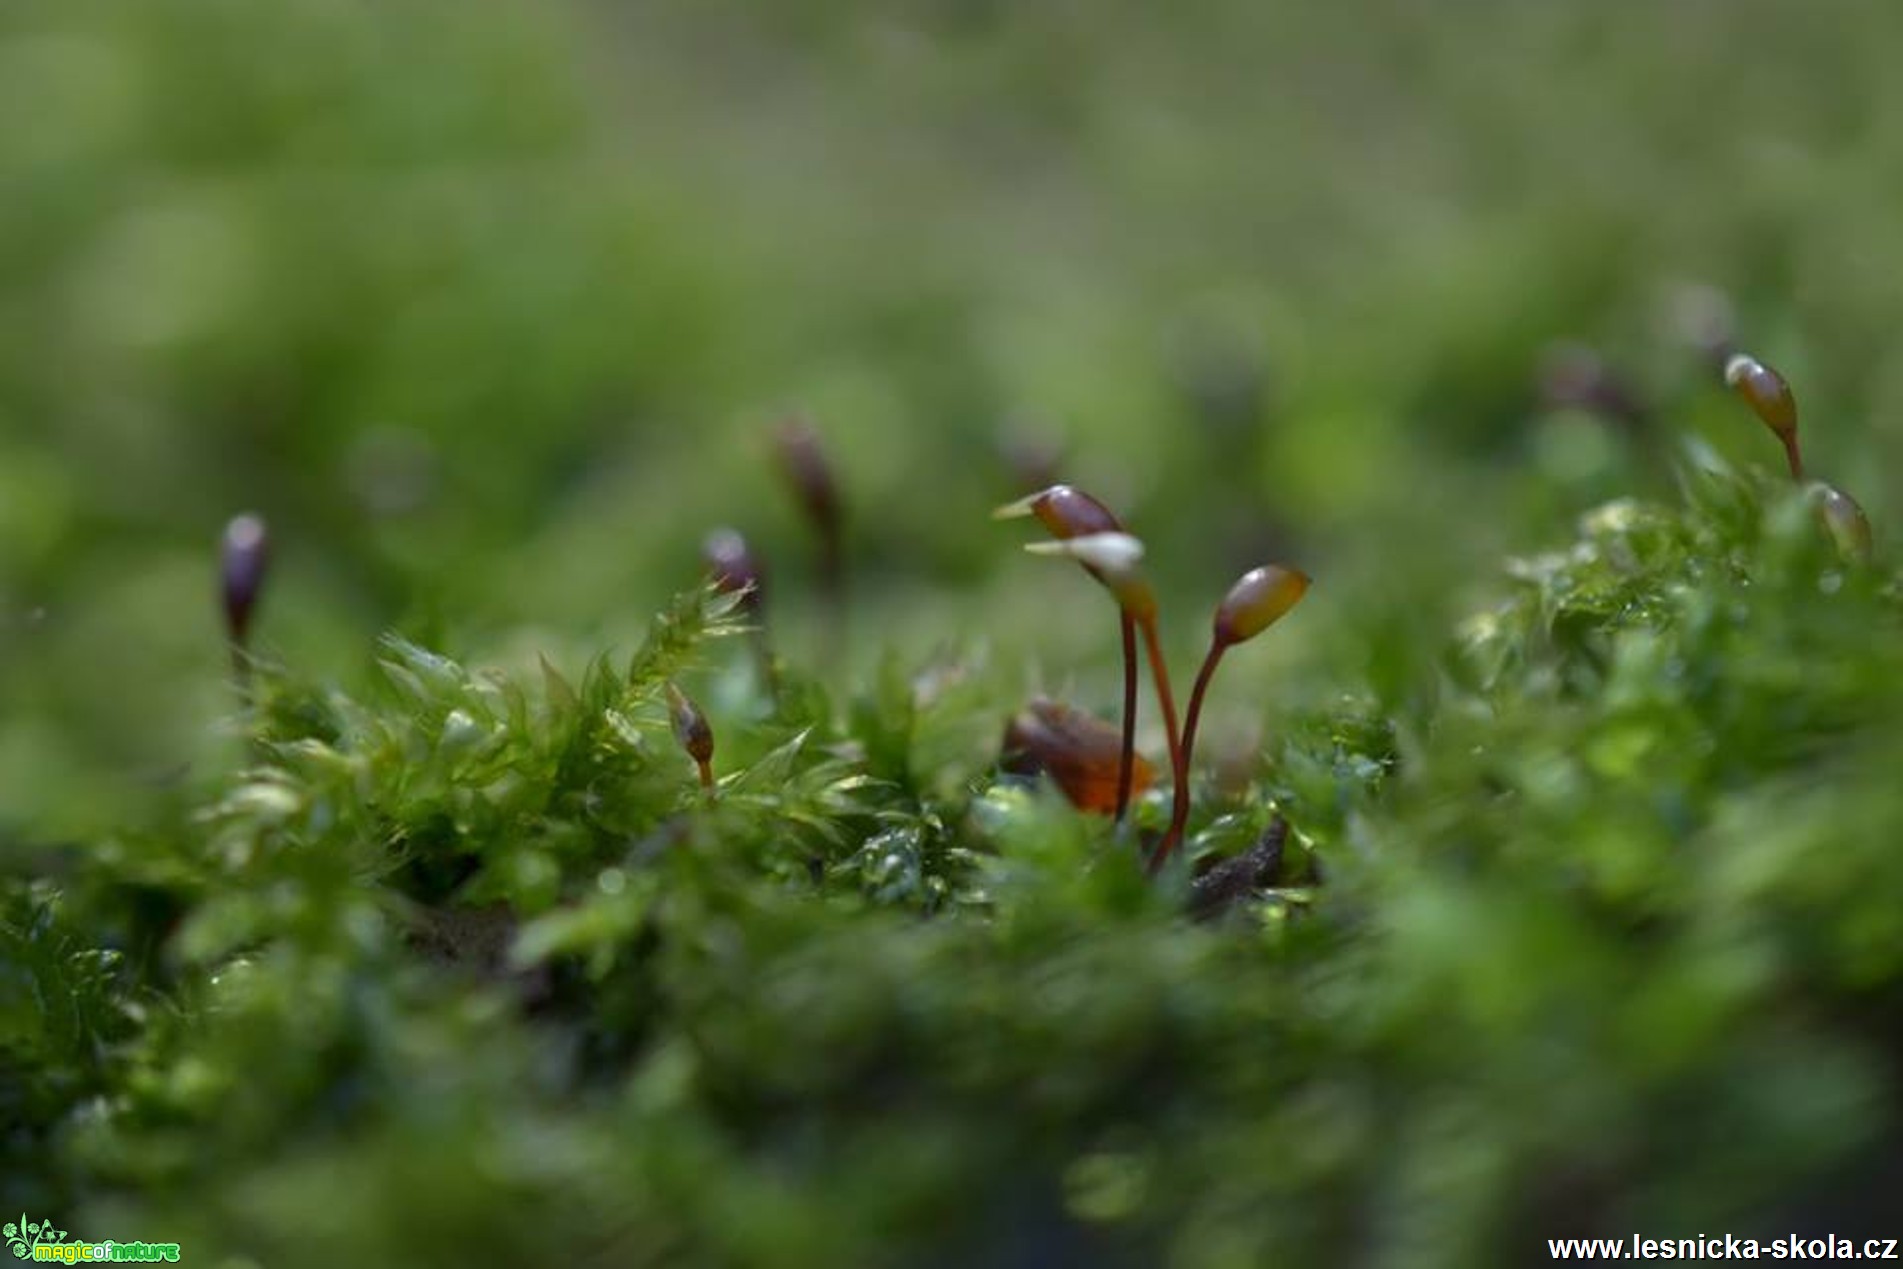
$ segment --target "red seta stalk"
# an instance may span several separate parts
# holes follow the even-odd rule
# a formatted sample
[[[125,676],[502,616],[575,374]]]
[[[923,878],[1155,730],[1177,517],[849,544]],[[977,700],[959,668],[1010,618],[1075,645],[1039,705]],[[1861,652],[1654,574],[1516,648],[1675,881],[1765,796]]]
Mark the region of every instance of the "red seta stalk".
[[[1122,613],[1120,621],[1123,665],[1123,708],[1121,724],[1121,745],[1114,822],[1120,825],[1126,816],[1133,786],[1135,741],[1135,724],[1138,688],[1136,629],[1134,620],[1128,613]]]
[[[1181,760],[1186,773],[1191,762],[1201,710],[1208,686],[1227,646],[1220,642],[1213,642],[1194,682],[1185,718],[1181,749]],[[1149,864],[1151,872],[1159,870],[1180,843],[1186,827],[1189,807],[1188,797],[1177,798],[1173,808],[1171,821]]]
[[[1187,817],[1188,805],[1187,772],[1174,702],[1165,662],[1161,650],[1154,613],[1139,619],[1152,671],[1154,686],[1166,731],[1172,774],[1172,824]],[[1167,833],[1151,864],[1152,872],[1160,865],[1170,845]]]

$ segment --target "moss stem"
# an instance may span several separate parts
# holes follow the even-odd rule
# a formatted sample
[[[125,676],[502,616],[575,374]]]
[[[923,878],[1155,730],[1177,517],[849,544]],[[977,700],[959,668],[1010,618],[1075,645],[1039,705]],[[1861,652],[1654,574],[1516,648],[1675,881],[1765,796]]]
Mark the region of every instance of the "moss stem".
[[[1196,677],[1189,700],[1179,757],[1184,773],[1181,790],[1173,806],[1171,821],[1151,861],[1151,872],[1158,870],[1180,843],[1187,824],[1189,801],[1187,794],[1187,770],[1191,759],[1202,706],[1209,683],[1227,647],[1224,642],[1213,641]]]
[[[1187,776],[1177,724],[1177,717],[1166,666],[1162,653],[1154,613],[1138,618],[1143,634],[1168,741],[1173,785],[1172,820],[1187,813]],[[1151,864],[1152,870],[1159,866],[1170,845],[1167,834]]]
[[[1784,447],[1791,476],[1795,482],[1802,483],[1804,479],[1804,469],[1798,440],[1795,433],[1781,433],[1779,437]]]
[[[1136,624],[1133,618],[1126,612],[1121,614],[1121,627],[1123,670],[1123,706],[1121,744],[1114,822],[1121,824],[1126,815],[1133,786],[1136,712],[1138,687]]]

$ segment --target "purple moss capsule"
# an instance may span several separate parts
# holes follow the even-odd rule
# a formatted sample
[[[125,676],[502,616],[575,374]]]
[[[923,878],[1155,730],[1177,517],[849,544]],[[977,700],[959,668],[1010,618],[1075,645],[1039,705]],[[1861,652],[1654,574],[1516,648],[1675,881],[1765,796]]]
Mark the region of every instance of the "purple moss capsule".
[[[715,587],[723,593],[744,593],[743,607],[757,617],[763,609],[764,589],[762,570],[744,537],[732,528],[721,528],[708,535],[703,545],[702,555],[711,573]]]
[[[789,483],[804,511],[824,536],[831,539],[838,535],[842,518],[841,504],[835,475],[815,429],[804,418],[795,417],[784,420],[779,426],[776,441],[780,461]]]
[[[227,632],[232,644],[242,647],[247,641],[256,606],[269,566],[269,539],[265,522],[259,514],[247,513],[233,518],[226,526],[221,543],[221,585]]]

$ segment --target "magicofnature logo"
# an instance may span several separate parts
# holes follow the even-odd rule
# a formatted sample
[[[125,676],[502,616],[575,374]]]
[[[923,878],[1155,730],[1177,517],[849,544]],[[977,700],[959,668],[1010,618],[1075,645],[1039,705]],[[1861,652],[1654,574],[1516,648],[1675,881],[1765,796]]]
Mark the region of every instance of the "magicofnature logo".
[[[15,1258],[44,1262],[70,1264],[108,1262],[127,1262],[178,1261],[180,1257],[179,1243],[122,1242],[114,1240],[99,1242],[67,1242],[68,1232],[54,1228],[50,1219],[31,1223],[23,1212],[19,1221],[6,1223],[3,1233]]]

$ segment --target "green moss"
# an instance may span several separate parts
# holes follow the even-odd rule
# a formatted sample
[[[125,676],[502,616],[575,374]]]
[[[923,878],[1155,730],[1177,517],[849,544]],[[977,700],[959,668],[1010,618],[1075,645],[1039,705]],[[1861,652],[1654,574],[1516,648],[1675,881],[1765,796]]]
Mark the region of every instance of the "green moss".
[[[1202,793],[1192,856],[1245,847],[1278,800],[1311,867],[1291,868],[1214,924],[1186,918],[1187,868],[1149,882],[1130,843],[1044,789],[940,782],[916,762],[937,710],[996,722],[1004,699],[911,690],[895,666],[856,707],[790,720],[768,707],[716,720],[722,751],[748,755],[706,800],[669,734],[657,691],[731,625],[731,601],[691,592],[661,618],[626,676],[598,659],[577,688],[546,666],[535,684],[479,672],[394,638],[381,647],[392,691],[363,702],[267,670],[247,725],[252,765],[212,783],[141,848],[85,855],[64,887],[12,891],[7,1055],[26,1151],[46,1160],[35,1201],[77,1205],[71,1223],[169,1231],[192,1247],[282,1263],[547,1257],[556,1242],[586,1262],[907,1263],[944,1257],[1319,1263],[1508,1260],[1544,1232],[1750,1228],[1802,1214],[1899,1132],[1891,1048],[1903,981],[1898,920],[1899,601],[1888,577],[1842,561],[1782,486],[1703,467],[1682,506],[1618,503],[1587,515],[1572,545],[1510,564],[1492,603],[1459,625],[1417,707],[1387,718],[1351,704],[1295,719],[1246,793]],[[130,886],[157,887],[178,909],[159,955],[137,962],[84,948],[83,930],[120,928]],[[42,1034],[20,1021],[30,997],[64,1002]]]
[[[178,1237],[204,1263],[1487,1265],[1541,1260],[1546,1235],[1783,1232],[1886,1215],[1899,1139],[1903,701],[1894,546],[1903,442],[1894,349],[1897,5],[1695,7],[1365,4],[1347,11],[1216,0],[1181,11],[960,3],[800,6],[17,0],[0,11],[0,142],[0,1205],[86,1237]],[[1188,848],[1155,880],[1137,858],[1172,808],[1153,790],[1123,832],[994,767],[1004,722],[1038,692],[1108,717],[1120,695],[1108,604],[1078,572],[1026,565],[984,512],[1049,476],[1086,482],[1147,542],[1172,667],[1194,667],[1209,602],[1242,569],[1282,560],[1317,579],[1298,613],[1226,659],[1198,750]],[[1722,285],[1737,339],[1790,375],[1809,461],[1869,507],[1875,564],[1846,563],[1794,490],[1757,472],[1778,454],[1680,327],[1715,298],[1661,270]],[[769,460],[773,423],[793,409],[811,417],[837,469],[849,609],[828,613],[817,548]],[[216,530],[246,508],[269,519],[274,553],[242,706],[216,631]],[[695,578],[698,545],[717,523],[744,531],[765,576],[766,657]],[[1538,402],[1553,340],[1590,344],[1619,422]],[[666,684],[688,690],[716,732],[711,798],[669,732]]]

